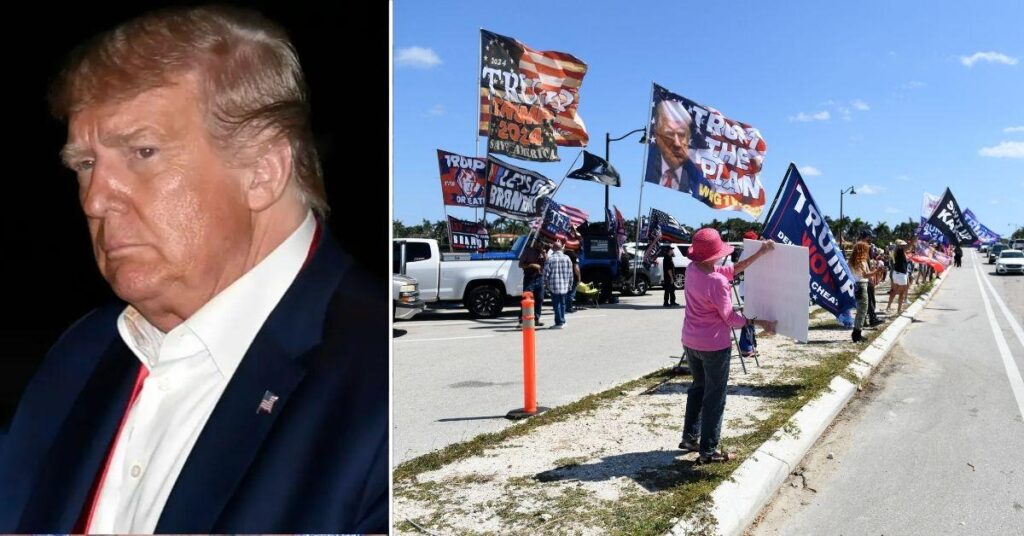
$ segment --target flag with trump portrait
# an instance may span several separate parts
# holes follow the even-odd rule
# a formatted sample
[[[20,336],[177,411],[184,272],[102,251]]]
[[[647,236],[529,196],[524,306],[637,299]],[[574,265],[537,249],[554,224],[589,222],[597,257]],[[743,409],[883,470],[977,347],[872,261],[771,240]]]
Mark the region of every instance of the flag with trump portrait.
[[[558,159],[549,148],[543,148],[544,119],[551,118],[550,127],[553,132],[555,144],[561,146],[585,147],[589,139],[584,123],[577,113],[580,98],[579,91],[588,68],[586,63],[567,53],[552,51],[537,51],[515,39],[481,29],[481,56],[479,79],[480,112],[478,133],[485,136],[491,133],[492,96],[502,100],[503,115],[528,119],[531,126],[525,138],[529,141],[532,132],[537,131],[533,145],[542,147],[529,153],[550,161]],[[505,143],[501,145],[511,147],[516,144]]]
[[[644,181],[688,194],[713,209],[742,211],[756,218],[762,212],[766,199],[765,190],[759,178],[767,148],[766,143],[759,130],[748,124],[728,118],[714,108],[696,103],[654,83],[651,107],[651,121]]]
[[[487,160],[483,158],[468,157],[438,149],[437,151],[444,206],[485,207],[486,177]]]

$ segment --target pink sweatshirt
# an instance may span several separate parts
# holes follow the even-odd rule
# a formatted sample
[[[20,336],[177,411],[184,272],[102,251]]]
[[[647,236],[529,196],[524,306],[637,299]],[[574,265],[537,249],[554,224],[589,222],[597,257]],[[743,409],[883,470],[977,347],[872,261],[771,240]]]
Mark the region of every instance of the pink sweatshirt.
[[[703,273],[694,262],[686,268],[685,303],[685,313],[681,339],[684,346],[700,351],[716,351],[730,348],[732,344],[730,327],[743,327],[747,320],[740,314],[734,311],[731,298],[731,285],[734,275],[734,266],[715,266],[713,273]]]

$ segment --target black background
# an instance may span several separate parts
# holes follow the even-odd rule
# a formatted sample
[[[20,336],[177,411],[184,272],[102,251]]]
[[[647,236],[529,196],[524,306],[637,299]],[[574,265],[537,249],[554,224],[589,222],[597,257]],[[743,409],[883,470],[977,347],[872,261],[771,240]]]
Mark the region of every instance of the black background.
[[[3,313],[0,319],[0,432],[5,430],[21,393],[52,343],[77,319],[114,296],[96,268],[73,174],[60,165],[58,153],[65,140],[66,126],[50,117],[46,101],[48,86],[70,51],[86,39],[154,8],[171,5],[202,5],[197,2],[136,2],[122,6],[105,6],[100,3],[56,4],[37,2],[39,7],[5,8],[2,55],[0,62],[5,155],[0,210],[2,217],[0,256]],[[221,2],[254,8],[286,28],[298,52],[309,86],[314,131],[322,161],[331,215],[328,223],[336,238],[358,261],[382,276],[380,314],[386,314],[388,237],[388,2],[379,1],[351,6],[326,7],[313,2]]]

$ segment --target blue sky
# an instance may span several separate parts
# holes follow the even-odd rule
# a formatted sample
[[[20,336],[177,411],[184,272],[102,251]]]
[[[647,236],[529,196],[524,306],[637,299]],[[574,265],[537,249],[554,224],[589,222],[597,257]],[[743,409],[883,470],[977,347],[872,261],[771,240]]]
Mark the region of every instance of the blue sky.
[[[966,3],[949,1],[863,2],[558,2],[551,4],[404,0],[393,3],[393,217],[407,223],[444,218],[435,150],[439,148],[467,155],[476,154],[477,82],[480,28],[518,39],[534,49],[571,53],[590,65],[580,92],[579,112],[591,137],[589,150],[603,157],[605,132],[617,137],[646,123],[652,81],[759,129],[769,145],[761,178],[770,202],[790,161],[796,162],[823,212],[838,217],[840,189],[853,185],[859,194],[844,200],[845,215],[893,224],[919,215],[923,191],[939,195],[949,185],[962,208],[970,208],[991,230],[1006,235],[1011,225],[1024,226],[1024,142],[1024,3],[1018,0]],[[611,161],[622,176],[623,187],[611,189],[611,200],[629,219],[636,216],[644,153],[636,135],[611,145]],[[689,226],[713,218],[750,217],[740,212],[712,210],[686,195],[649,184],[644,190],[643,214],[653,205]],[[602,220],[603,186],[568,179],[555,198],[589,212],[593,221]],[[559,181],[580,149],[560,148],[561,163],[542,164],[500,157]],[[450,215],[472,220],[473,210],[450,206]]]

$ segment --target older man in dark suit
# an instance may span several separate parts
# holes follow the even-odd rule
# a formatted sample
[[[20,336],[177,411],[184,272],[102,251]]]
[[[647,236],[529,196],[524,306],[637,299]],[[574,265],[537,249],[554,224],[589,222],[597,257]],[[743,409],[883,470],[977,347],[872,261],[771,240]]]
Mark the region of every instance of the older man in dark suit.
[[[121,301],[98,308],[71,327],[54,346],[26,390],[0,450],[0,532],[181,533],[386,532],[388,511],[388,392],[386,284],[360,270],[323,227],[327,204],[310,125],[303,76],[295,51],[281,28],[255,13],[229,8],[181,8],[146,15],[112,30],[77,51],[57,81],[51,97],[54,114],[68,121],[68,139],[61,156],[76,176],[98,268]]]

